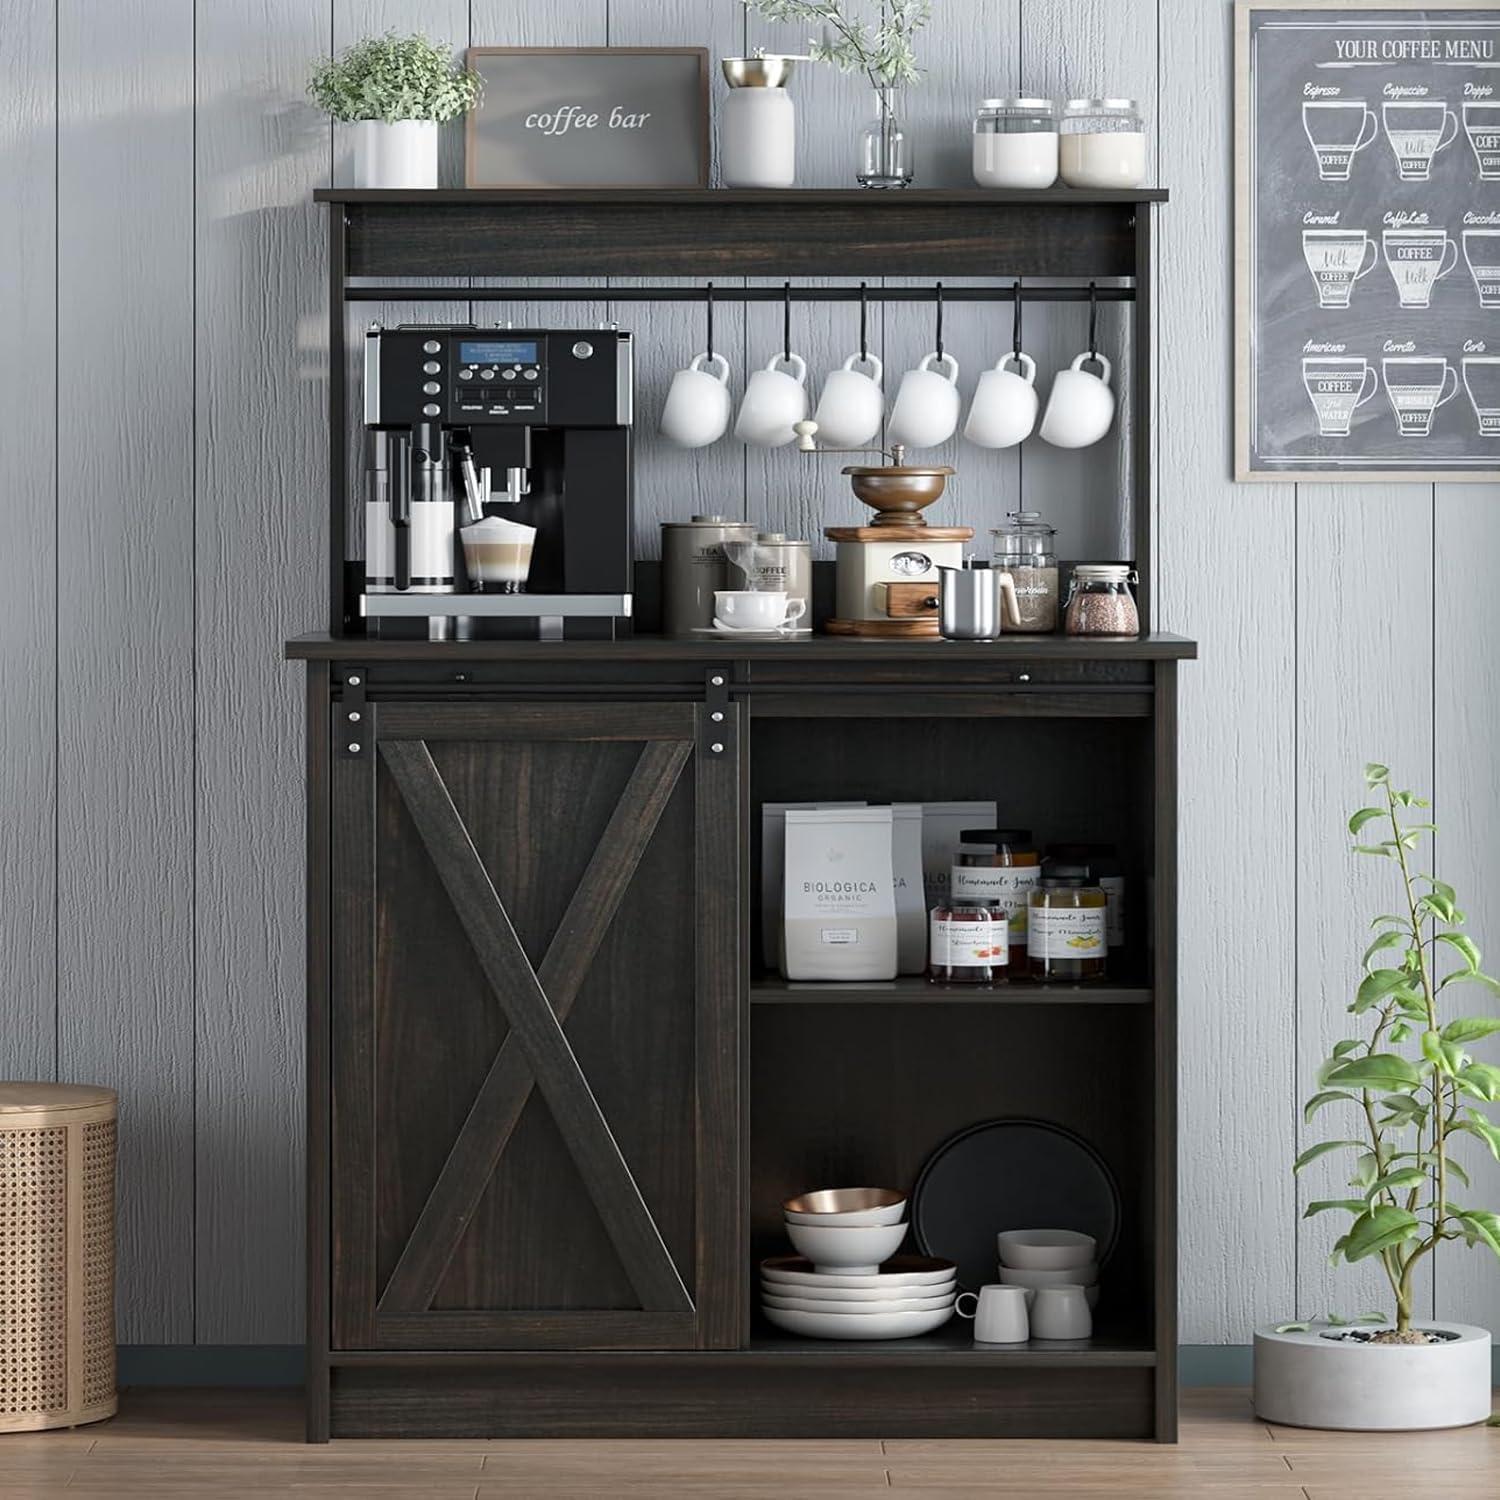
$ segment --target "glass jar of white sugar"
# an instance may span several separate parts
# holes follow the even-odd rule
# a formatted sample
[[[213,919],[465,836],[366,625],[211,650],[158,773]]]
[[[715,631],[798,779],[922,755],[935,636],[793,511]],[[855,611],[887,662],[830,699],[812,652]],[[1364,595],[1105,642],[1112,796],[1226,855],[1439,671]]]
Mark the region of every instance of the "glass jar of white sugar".
[[[976,113],[973,128],[973,176],[982,188],[1047,188],[1057,179],[1059,142],[1055,110],[1051,100],[1034,98],[983,99]]]
[[[1061,123],[1060,158],[1061,179],[1069,186],[1081,188],[1131,188],[1144,183],[1146,172],[1146,152],[1143,120],[1134,100],[1119,98],[1067,100]]]

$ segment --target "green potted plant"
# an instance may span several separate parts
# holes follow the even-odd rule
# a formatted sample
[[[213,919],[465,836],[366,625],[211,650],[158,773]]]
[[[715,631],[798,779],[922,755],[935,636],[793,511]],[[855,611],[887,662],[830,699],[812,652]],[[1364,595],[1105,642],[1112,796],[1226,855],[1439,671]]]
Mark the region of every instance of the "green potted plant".
[[[850,14],[845,0],[744,0],[747,5],[769,21],[817,25],[822,33],[808,42],[811,60],[832,63],[845,72],[863,72],[875,94],[875,117],[862,131],[857,179],[861,185],[878,189],[909,186],[914,174],[911,143],[899,120],[897,103],[899,86],[915,82],[920,75],[912,40],[931,18],[931,0],[880,0],[874,22]]]
[[[1303,1216],[1344,1215],[1348,1221],[1331,1248],[1332,1263],[1374,1261],[1389,1285],[1393,1315],[1288,1323],[1257,1331],[1255,1342],[1255,1408],[1263,1419],[1293,1425],[1357,1430],[1447,1427],[1484,1421],[1490,1413],[1491,1339],[1488,1331],[1459,1324],[1421,1322],[1416,1313],[1416,1271],[1441,1244],[1459,1242],[1500,1255],[1500,1215],[1473,1205],[1467,1172],[1454,1153],[1458,1142],[1474,1142],[1500,1161],[1500,1130],[1481,1107],[1500,1098],[1500,1068],[1473,1058],[1469,1047],[1500,1031],[1500,1016],[1448,1016],[1448,1007],[1465,994],[1500,994],[1500,983],[1482,971],[1453,887],[1412,867],[1416,851],[1436,825],[1421,819],[1426,800],[1393,787],[1386,767],[1371,763],[1364,774],[1372,800],[1348,819],[1356,855],[1388,862],[1400,891],[1399,910],[1375,916],[1350,1014],[1360,1019],[1364,1034],[1339,1040],[1318,1071],[1318,1091],[1305,1103],[1304,1119],[1337,1118],[1339,1129],[1299,1153],[1295,1172],[1324,1157],[1353,1165],[1349,1196],[1311,1202]]]
[[[389,32],[354,44],[335,59],[324,60],[314,68],[307,92],[335,120],[354,125],[354,186],[364,188],[433,188],[437,187],[438,125],[469,110],[480,96],[481,82],[477,73],[453,65],[450,47],[417,34],[404,36]]]

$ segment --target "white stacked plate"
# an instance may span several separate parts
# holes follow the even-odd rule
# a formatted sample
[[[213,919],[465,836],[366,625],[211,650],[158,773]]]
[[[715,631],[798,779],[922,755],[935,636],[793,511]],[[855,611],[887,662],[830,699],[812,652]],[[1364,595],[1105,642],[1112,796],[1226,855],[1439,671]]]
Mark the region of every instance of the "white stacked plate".
[[[953,1262],[918,1256],[894,1256],[872,1273],[821,1272],[806,1257],[782,1256],[762,1261],[762,1305],[767,1320],[778,1328],[801,1335],[826,1339],[867,1340],[913,1337],[933,1331],[951,1319],[957,1287]]]

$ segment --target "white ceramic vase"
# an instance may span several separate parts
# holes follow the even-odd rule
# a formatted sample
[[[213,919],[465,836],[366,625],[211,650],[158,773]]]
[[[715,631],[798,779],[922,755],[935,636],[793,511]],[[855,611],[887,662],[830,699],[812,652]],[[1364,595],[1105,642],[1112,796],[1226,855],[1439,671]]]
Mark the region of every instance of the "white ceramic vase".
[[[1256,1330],[1254,1346],[1254,1410],[1260,1419],[1284,1425],[1337,1430],[1407,1430],[1455,1427],[1486,1421],[1491,1412],[1491,1335],[1480,1328],[1457,1324],[1433,1324],[1433,1330],[1458,1335],[1438,1343],[1418,1345],[1376,1345],[1325,1336],[1340,1331],[1315,1324],[1308,1332],[1277,1333],[1271,1328]]]
[[[387,189],[432,189],[438,186],[438,125],[436,121],[414,120],[390,122],[367,120],[354,122],[354,186],[358,188]]]

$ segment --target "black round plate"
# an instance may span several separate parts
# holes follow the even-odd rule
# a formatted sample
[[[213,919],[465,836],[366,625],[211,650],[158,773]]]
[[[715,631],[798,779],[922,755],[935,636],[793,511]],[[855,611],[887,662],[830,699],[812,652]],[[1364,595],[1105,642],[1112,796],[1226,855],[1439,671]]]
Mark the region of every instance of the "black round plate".
[[[1003,1119],[979,1123],[955,1134],[938,1147],[925,1162],[911,1195],[911,1215],[916,1244],[922,1254],[954,1260],[960,1285],[972,1289],[996,1281],[998,1264],[997,1233],[1010,1229],[1062,1228],[1088,1233],[1096,1238],[1102,1264],[1114,1249],[1119,1233],[1121,1210],[1119,1187],[1105,1162],[1090,1144],[1061,1126],[1031,1119]]]

